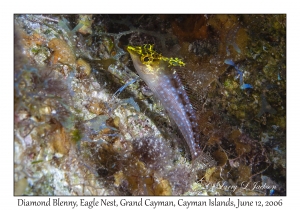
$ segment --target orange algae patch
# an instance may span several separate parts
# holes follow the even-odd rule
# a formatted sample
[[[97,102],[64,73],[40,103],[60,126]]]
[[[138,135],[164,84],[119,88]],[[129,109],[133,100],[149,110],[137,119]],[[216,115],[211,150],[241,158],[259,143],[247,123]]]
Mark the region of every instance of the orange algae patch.
[[[51,134],[51,138],[50,143],[55,152],[65,155],[69,152],[70,146],[71,146],[70,143],[69,139],[66,133],[64,128],[63,127],[57,130]]]
[[[45,42],[45,38],[39,34],[35,32],[31,35],[30,36],[26,34],[26,33],[22,31],[22,36],[25,46],[31,47],[35,45],[40,46],[44,44]]]
[[[119,171],[116,173],[114,175],[115,182],[114,183],[115,186],[120,186],[123,182],[128,183],[128,188],[130,192],[134,195],[171,195],[172,193],[172,189],[170,184],[168,180],[158,177],[154,175],[147,169],[146,168],[144,163],[140,161],[136,160],[129,160],[134,162],[131,163],[136,167],[131,167],[127,168],[126,173],[123,173],[123,171]]]
[[[99,102],[99,101],[94,100],[90,102],[87,106],[87,108],[89,111],[90,112],[94,114],[100,115],[105,114],[106,110],[105,104],[103,102]]]
[[[223,150],[220,149],[218,150],[213,153],[213,157],[214,157],[218,164],[218,166],[225,166],[226,162],[227,162],[228,158],[226,154]]]
[[[216,168],[217,167],[211,167],[213,168],[209,168],[206,170],[204,178],[205,178],[206,182],[209,182],[213,180],[211,180],[213,177],[214,172],[215,174]]]
[[[243,52],[244,48],[245,50],[248,44],[248,42],[250,39],[245,29],[243,28],[242,28],[237,32],[236,37],[236,44],[238,45],[242,52],[242,54],[244,54]]]
[[[231,57],[240,56],[244,55],[242,54],[244,53],[239,53],[234,49],[233,48],[232,44],[234,43],[238,46],[241,51],[243,51],[247,45],[248,40],[249,40],[248,36],[246,32],[243,28],[239,26],[239,21],[236,15],[225,15],[219,14],[221,15],[214,15],[209,18],[208,23],[211,26],[217,31],[218,31],[218,35],[220,40],[219,52],[217,54],[225,56],[227,53],[227,49],[228,47],[231,54]]]
[[[119,117],[115,117],[113,121],[113,123],[114,127],[119,128],[120,122],[120,118]]]
[[[89,63],[84,60],[80,58],[77,61],[77,69],[80,74],[83,74],[88,76],[89,74],[90,76],[91,71],[91,67]]]
[[[251,176],[252,175],[250,166],[245,165],[241,164],[238,168],[238,172],[239,176],[238,181],[241,182],[247,182]]]
[[[50,41],[48,44],[48,46],[53,52],[53,64],[55,64],[58,62],[62,64],[70,65],[74,65],[76,61],[76,57],[73,51],[69,45],[63,40],[58,38],[55,38],[51,40]]]
[[[242,133],[238,130],[234,130],[230,135],[230,139],[233,141],[234,141],[236,147],[235,149],[238,155],[243,155],[241,154],[247,153],[251,151],[251,145],[240,142],[240,137]]]
[[[199,121],[198,119],[198,124],[202,126],[199,126],[201,132],[206,136],[208,136],[214,132],[214,125],[209,121],[211,121],[210,118],[214,117],[214,113],[211,111],[209,110],[205,112],[200,114]],[[211,143],[214,142],[213,140]],[[214,138],[213,136],[212,138]]]
[[[217,133],[212,133],[214,134],[210,135],[210,137],[207,143],[209,145],[213,145],[222,143],[221,142],[221,135]]]
[[[168,180],[164,179],[160,179],[156,185],[155,184],[154,190],[154,194],[157,195],[171,195],[172,193],[172,189],[170,184]]]
[[[30,53],[31,49],[35,48],[39,48],[45,44],[45,38],[41,35],[36,32],[35,32],[31,35],[27,35],[26,32],[22,31],[18,31],[18,29],[17,28],[18,33],[20,33],[22,40],[22,44],[25,49],[26,55],[27,57],[31,57]]]
[[[207,26],[206,21],[207,23],[207,20],[204,15],[186,15],[188,16],[184,16],[184,20],[180,23],[176,21],[172,21],[172,29],[174,33],[179,39],[179,40],[188,41],[192,41],[196,39],[204,39],[208,37]]]

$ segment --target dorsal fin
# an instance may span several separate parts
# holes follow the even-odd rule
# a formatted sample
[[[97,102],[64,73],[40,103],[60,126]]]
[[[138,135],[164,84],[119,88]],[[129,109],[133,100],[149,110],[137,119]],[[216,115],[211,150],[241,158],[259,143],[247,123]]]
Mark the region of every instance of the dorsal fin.
[[[200,102],[200,101],[202,97],[200,94],[202,93],[194,90],[196,89],[191,86],[191,84],[193,83],[189,82],[189,78],[187,78],[187,74],[189,74],[190,73],[187,68],[183,67],[177,68],[179,67],[174,67],[174,71],[175,69],[182,83],[189,98],[190,102],[192,105],[193,109],[197,112],[201,110],[202,105]],[[195,80],[197,80],[197,77],[195,77]]]

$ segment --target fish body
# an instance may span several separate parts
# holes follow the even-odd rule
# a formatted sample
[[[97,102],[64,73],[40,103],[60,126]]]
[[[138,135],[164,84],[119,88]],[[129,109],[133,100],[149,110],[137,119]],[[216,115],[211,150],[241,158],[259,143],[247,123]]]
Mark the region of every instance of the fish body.
[[[181,132],[188,146],[193,160],[199,155],[199,151],[198,140],[199,136],[198,125],[196,121],[196,115],[190,102],[187,94],[183,86],[177,73],[171,70],[170,66],[178,65],[180,66],[185,64],[182,61],[176,58],[166,58],[152,50],[151,51],[151,46],[138,47],[129,46],[128,50],[131,56],[135,68],[140,77],[142,78],[152,91],[157,99],[158,98],[168,113],[171,119],[173,119]]]

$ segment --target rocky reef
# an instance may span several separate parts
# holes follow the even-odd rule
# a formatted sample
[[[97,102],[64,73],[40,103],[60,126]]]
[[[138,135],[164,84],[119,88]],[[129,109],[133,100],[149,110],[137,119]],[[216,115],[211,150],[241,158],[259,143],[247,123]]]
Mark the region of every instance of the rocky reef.
[[[14,195],[286,195],[286,15],[90,15],[29,15],[15,15],[14,53]],[[195,143],[200,150],[196,158],[191,159],[186,140],[178,123],[169,114],[170,107],[165,107],[139,75],[127,50],[129,46],[142,46],[150,43],[162,60],[168,58],[170,71],[176,71],[192,106],[199,142]]]

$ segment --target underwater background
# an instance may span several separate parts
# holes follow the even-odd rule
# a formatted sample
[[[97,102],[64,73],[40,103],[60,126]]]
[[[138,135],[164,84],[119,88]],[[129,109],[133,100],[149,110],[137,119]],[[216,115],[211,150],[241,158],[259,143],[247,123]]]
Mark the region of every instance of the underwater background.
[[[39,15],[19,14],[14,17],[14,195],[286,195],[286,14],[227,15],[176,14],[94,15]],[[164,103],[157,96],[159,90],[150,88],[139,74],[128,51],[128,46],[141,47],[151,45],[163,57],[174,62],[165,66],[177,74],[182,86],[172,86],[177,90],[183,88],[193,109],[188,116],[197,126],[198,141],[196,142],[199,152],[196,158],[191,157],[189,144],[180,127],[179,120],[169,116],[176,103]],[[171,92],[170,86],[162,86],[166,92]]]

